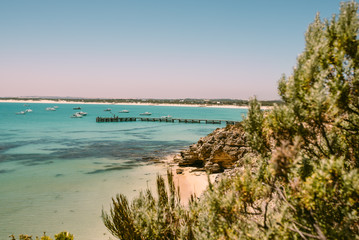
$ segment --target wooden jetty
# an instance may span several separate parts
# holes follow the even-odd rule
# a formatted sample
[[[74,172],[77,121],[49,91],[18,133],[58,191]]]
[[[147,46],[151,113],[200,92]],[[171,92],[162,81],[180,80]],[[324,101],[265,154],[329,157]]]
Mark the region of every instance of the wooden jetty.
[[[220,124],[224,123],[228,125],[232,125],[240,122],[238,121],[220,120],[200,119],[192,119],[172,118],[163,118],[143,117],[120,117],[116,116],[114,117],[98,117],[96,118],[96,122],[126,122],[139,121],[156,122],[160,122],[181,123],[195,123],[216,124]]]

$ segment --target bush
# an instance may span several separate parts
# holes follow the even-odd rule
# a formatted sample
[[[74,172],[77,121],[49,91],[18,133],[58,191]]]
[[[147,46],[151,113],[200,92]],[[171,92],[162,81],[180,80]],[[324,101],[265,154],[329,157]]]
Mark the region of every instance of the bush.
[[[74,239],[73,235],[67,232],[62,232],[60,233],[55,235],[55,240],[74,240]],[[19,240],[31,240],[33,239],[32,236],[28,235],[23,235],[22,233],[19,237]],[[40,239],[38,236],[36,236],[36,240],[52,240],[52,238],[48,236],[47,237],[45,231],[43,235]],[[10,235],[11,240],[16,240],[15,236],[14,235]]]
[[[102,213],[106,227],[119,239],[359,239],[359,72],[359,27],[358,4],[354,1],[341,4],[340,14],[329,20],[323,20],[317,15],[314,22],[310,25],[306,34],[306,46],[304,51],[298,58],[297,66],[290,77],[283,76],[279,82],[278,88],[284,104],[275,107],[269,113],[260,111],[260,105],[256,99],[251,100],[248,115],[241,125],[236,126],[245,130],[246,144],[250,151],[240,159],[239,167],[213,185],[209,183],[209,188],[200,199],[193,198],[187,206],[180,205],[170,172],[167,191],[163,179],[159,177],[157,183],[158,195],[155,199],[150,191],[143,193],[129,205],[125,197],[121,195],[114,201],[110,214]]]

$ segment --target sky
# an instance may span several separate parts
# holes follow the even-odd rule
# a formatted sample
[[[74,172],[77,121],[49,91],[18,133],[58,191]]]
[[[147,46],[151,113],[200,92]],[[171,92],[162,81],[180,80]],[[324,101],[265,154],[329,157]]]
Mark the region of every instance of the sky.
[[[305,47],[304,34],[318,11],[322,18],[331,18],[332,14],[338,14],[341,0],[172,0],[31,0],[0,0],[0,97],[45,96],[95,98],[161,98],[165,99],[182,98],[215,98],[248,99],[255,96],[261,100],[278,100],[277,83],[282,74],[290,75],[296,63],[296,59]]]

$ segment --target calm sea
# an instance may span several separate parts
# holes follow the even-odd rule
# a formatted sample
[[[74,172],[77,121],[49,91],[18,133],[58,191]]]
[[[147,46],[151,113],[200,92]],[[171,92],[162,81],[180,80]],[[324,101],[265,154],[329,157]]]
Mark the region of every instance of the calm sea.
[[[218,119],[239,121],[247,111],[242,109],[191,107],[146,106],[138,105],[69,104],[58,104],[32,103],[25,107],[23,103],[0,103],[0,239],[7,239],[10,234],[17,236],[22,233],[41,236],[44,231],[51,236],[65,230],[74,234],[76,240],[102,240],[113,239],[104,226],[101,219],[101,210],[110,208],[111,198],[122,192],[130,198],[136,196],[141,189],[154,188],[156,174],[163,174],[166,170],[163,165],[153,163],[148,159],[161,158],[180,151],[215,129],[225,125],[152,122],[143,122],[95,123],[96,116],[109,117],[113,114],[129,117],[138,117],[141,112],[152,112],[151,118],[170,115],[175,118]],[[72,114],[80,110],[73,110],[74,106],[89,114],[81,118],[69,118]],[[29,108],[33,111],[22,115],[15,114]],[[57,106],[56,111],[47,111],[46,108]],[[118,113],[122,110],[128,110],[130,113]],[[103,110],[111,107],[111,112]]]

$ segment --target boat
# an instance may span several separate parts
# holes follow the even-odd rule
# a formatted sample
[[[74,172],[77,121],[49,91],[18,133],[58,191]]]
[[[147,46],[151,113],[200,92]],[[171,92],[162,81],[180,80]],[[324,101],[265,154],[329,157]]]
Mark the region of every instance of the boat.
[[[129,111],[127,110],[123,110],[119,111],[119,113],[129,113]]]
[[[56,109],[52,107],[47,107],[46,110],[49,111],[56,111]]]
[[[79,114],[83,116],[87,116],[87,112],[80,111],[80,112],[75,113],[78,114]]]
[[[172,116],[170,115],[166,115],[168,116],[163,116],[160,118],[165,119],[172,119]]]
[[[73,110],[81,110],[81,107],[74,107]]]
[[[59,108],[57,107],[59,106],[54,106],[55,109]]]
[[[103,111],[112,111],[110,110],[112,109],[108,108]]]
[[[27,113],[25,111],[21,111],[16,113],[18,115],[23,115]]]
[[[25,112],[27,113],[28,112],[32,112],[34,110],[30,109],[26,109]]]
[[[77,112],[75,113],[70,117],[73,118],[81,118],[84,116],[82,115],[78,112]]]
[[[140,113],[140,115],[151,115],[153,113],[147,112],[143,112],[145,113]]]

